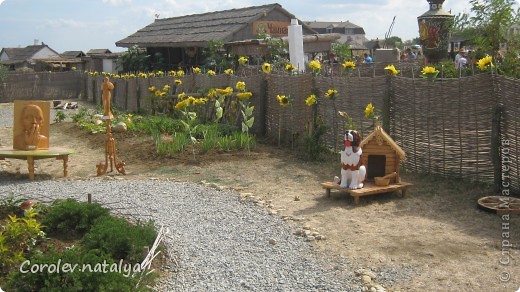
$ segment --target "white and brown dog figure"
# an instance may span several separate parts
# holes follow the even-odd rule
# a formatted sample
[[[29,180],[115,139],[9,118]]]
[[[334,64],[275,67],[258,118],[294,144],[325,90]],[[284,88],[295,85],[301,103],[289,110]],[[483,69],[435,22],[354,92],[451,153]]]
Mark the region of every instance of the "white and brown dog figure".
[[[341,179],[339,183],[341,188],[358,189],[363,187],[366,174],[366,168],[361,158],[362,150],[360,146],[361,138],[360,134],[354,130],[347,130],[344,135],[344,146],[341,152]],[[339,181],[339,178],[335,179]]]

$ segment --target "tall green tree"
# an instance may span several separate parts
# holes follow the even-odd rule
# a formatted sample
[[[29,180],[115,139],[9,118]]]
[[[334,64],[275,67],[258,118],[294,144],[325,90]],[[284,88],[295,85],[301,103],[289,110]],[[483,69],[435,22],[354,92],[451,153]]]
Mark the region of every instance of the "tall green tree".
[[[134,45],[128,49],[128,51],[123,54],[119,57],[119,62],[123,67],[123,72],[130,72],[145,71],[150,68],[150,55],[148,55],[141,49],[136,45]]]
[[[472,41],[485,51],[491,53],[496,52],[500,49],[500,45],[508,42],[507,33],[514,21],[517,18],[518,10],[515,14],[514,5],[516,4],[515,0],[470,0],[472,14],[468,17],[464,17],[469,21],[469,27],[476,29],[472,35]]]

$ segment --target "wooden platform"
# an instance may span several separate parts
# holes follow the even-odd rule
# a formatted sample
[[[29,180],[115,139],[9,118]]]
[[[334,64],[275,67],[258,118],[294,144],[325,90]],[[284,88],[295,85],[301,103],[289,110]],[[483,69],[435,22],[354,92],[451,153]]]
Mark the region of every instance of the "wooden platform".
[[[320,184],[326,191],[326,195],[330,198],[331,189],[333,189],[350,194],[354,199],[355,204],[359,204],[359,197],[364,196],[399,191],[401,192],[401,196],[405,196],[406,190],[413,184],[404,182],[391,184],[387,186],[378,186],[371,182],[367,182],[363,188],[354,190],[348,189],[349,188],[344,189],[340,187],[337,183],[333,182],[324,182]]]
[[[22,150],[14,150],[11,148],[0,148],[0,160],[9,159],[17,159],[26,160],[28,164],[29,179],[34,180],[34,160],[53,158],[63,161],[63,173],[66,178],[68,171],[67,169],[68,165],[68,156],[75,152],[72,150],[61,148],[53,148],[37,150],[30,150],[26,151]]]

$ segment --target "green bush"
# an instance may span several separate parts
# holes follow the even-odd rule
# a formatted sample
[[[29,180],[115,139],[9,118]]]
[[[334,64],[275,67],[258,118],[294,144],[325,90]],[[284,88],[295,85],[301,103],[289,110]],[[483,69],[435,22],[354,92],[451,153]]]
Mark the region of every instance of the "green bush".
[[[324,143],[323,138],[326,133],[327,127],[323,124],[318,124],[312,133],[313,134],[304,133],[303,142],[299,149],[298,155],[300,159],[307,161],[316,161],[321,159],[321,155],[327,152],[328,150]]]
[[[72,238],[81,236],[88,232],[94,223],[95,220],[102,216],[105,216],[109,214],[109,210],[96,203],[78,202],[72,198],[64,200],[57,200],[55,201],[46,215],[43,219],[42,223],[49,234],[60,234]]]
[[[20,198],[15,198],[13,194],[10,194],[9,196],[5,198],[0,201],[0,220],[7,218],[8,215],[12,215],[23,216],[23,211],[20,207],[20,204],[26,199]]]
[[[174,133],[183,131],[184,127],[181,121],[176,119],[171,118],[166,116],[149,116],[140,120],[136,125],[136,129],[140,130],[148,134],[152,134],[156,132],[161,133],[173,134]]]
[[[116,217],[106,216],[96,220],[95,225],[91,228],[90,232],[85,235],[82,241],[83,247],[88,250],[94,249],[99,250],[117,260],[122,259],[132,263],[141,262],[144,258],[142,253],[144,246],[151,247],[157,235],[155,228],[152,222],[144,224],[140,223],[136,225],[130,225],[125,219]]]
[[[83,252],[79,249],[74,248],[58,252],[51,250],[45,254],[36,255],[30,258],[30,262],[24,262],[16,272],[10,275],[9,281],[6,287],[2,287],[10,291],[144,291],[149,290],[144,287],[135,288],[138,282],[138,277],[131,277],[131,271],[122,271],[121,273],[109,270],[120,263],[109,259],[99,251],[91,251]],[[50,270],[57,266],[58,262],[62,263],[60,273]],[[38,265],[41,269],[35,273],[29,272],[34,265]],[[65,264],[70,264],[71,269],[67,271],[63,271]],[[123,266],[131,270],[130,267],[123,263]],[[77,264],[73,272],[70,270]],[[106,264],[105,270],[101,267]]]
[[[46,235],[41,230],[41,225],[35,218],[37,214],[33,211],[27,211],[25,217],[19,217],[10,215],[6,222],[1,224],[0,229],[0,275],[4,275],[11,269],[23,261],[37,243],[37,241],[44,237]]]

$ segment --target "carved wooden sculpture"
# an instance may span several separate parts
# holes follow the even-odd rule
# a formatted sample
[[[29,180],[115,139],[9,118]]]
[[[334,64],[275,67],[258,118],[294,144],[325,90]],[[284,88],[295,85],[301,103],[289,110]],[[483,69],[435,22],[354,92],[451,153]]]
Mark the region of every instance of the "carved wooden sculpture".
[[[45,149],[49,148],[49,140],[48,136],[49,128],[49,122],[47,117],[49,116],[49,104],[44,102],[33,102],[15,101],[15,123],[13,131],[13,148],[19,150],[30,150]],[[45,112],[41,109],[43,105]]]
[[[103,120],[105,120],[106,126],[106,135],[104,140],[105,156],[105,163],[101,162],[96,165],[97,169],[97,176],[99,176],[107,173],[108,166],[110,163],[110,171],[112,173],[114,166],[119,173],[126,174],[125,165],[125,161],[117,162],[116,146],[115,141],[112,135],[111,126],[111,120],[113,116],[110,109],[111,92],[114,88],[114,85],[110,82],[108,77],[105,77],[104,81],[101,87],[102,91],[103,91],[102,98],[104,109],[104,113]]]

